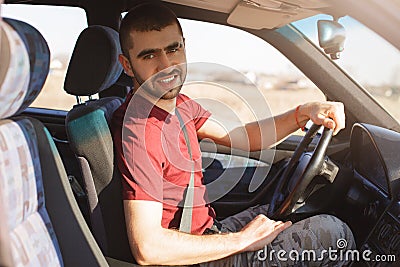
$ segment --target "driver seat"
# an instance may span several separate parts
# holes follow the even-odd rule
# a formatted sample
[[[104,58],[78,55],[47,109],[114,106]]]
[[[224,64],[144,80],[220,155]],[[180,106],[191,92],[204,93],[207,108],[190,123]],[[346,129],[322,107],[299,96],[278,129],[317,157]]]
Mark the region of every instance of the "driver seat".
[[[103,253],[107,256],[130,262],[134,262],[127,237],[121,192],[121,175],[115,163],[113,141],[110,129],[112,114],[123,102],[122,98],[113,96],[96,99],[90,99],[92,95],[104,93],[109,87],[116,86],[129,88],[131,81],[123,72],[122,67],[118,61],[118,55],[122,53],[119,43],[118,33],[110,27],[98,25],[91,25],[81,33],[76,43],[68,68],[64,85],[65,91],[78,99],[82,96],[89,96],[89,100],[82,103],[78,102],[68,113],[66,120],[66,129],[71,150],[76,154],[83,178],[83,186],[87,193],[89,205],[89,218],[91,230]]]

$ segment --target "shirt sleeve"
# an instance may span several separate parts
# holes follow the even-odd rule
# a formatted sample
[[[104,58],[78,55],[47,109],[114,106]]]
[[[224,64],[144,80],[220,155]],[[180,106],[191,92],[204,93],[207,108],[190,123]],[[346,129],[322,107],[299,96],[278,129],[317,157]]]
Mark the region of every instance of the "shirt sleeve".
[[[165,156],[162,150],[161,139],[161,130],[156,126],[155,126],[148,123],[144,125],[138,124],[132,126],[134,129],[125,135],[127,140],[123,140],[123,151],[125,158],[128,171],[130,175],[123,175],[123,199],[132,200],[148,200],[162,202],[163,200],[163,168],[165,161]]]
[[[195,125],[196,131],[198,131],[211,115],[211,112],[210,112],[202,107],[199,103],[192,99],[191,99],[185,95],[181,95],[183,100],[187,105],[190,110],[190,114],[192,114],[192,121],[193,119]]]

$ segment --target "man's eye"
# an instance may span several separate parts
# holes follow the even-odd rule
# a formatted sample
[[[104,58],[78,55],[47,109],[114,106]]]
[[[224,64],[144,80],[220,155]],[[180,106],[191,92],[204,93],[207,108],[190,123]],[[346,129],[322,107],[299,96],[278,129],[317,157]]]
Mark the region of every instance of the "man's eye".
[[[174,48],[172,49],[171,49],[167,52],[170,53],[174,53],[178,51],[178,48]]]
[[[142,58],[146,60],[151,59],[155,57],[153,54],[150,54],[146,55]]]

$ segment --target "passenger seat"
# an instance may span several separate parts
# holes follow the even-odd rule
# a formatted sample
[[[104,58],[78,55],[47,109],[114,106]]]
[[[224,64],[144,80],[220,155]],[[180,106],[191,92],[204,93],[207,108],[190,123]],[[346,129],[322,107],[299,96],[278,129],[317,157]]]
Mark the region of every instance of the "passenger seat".
[[[87,226],[75,200],[63,165],[55,145],[48,131],[41,122],[33,118],[18,116],[24,109],[30,105],[40,92],[47,76],[49,68],[49,50],[46,42],[38,31],[31,26],[23,22],[6,18],[1,30],[1,44],[0,57],[2,61],[0,68],[0,266],[75,266],[109,266],[110,262],[114,266],[134,266],[111,259],[106,260],[100,250]]]

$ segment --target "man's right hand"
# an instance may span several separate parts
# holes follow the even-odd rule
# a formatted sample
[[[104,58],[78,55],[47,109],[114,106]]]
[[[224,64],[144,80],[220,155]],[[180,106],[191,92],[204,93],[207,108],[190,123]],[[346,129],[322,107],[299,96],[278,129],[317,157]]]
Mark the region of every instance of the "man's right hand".
[[[240,232],[241,239],[245,246],[243,251],[256,251],[262,249],[276,238],[279,233],[288,228],[293,224],[289,221],[285,222],[279,221],[275,221],[268,218],[264,215],[261,214],[256,217],[244,227]]]

